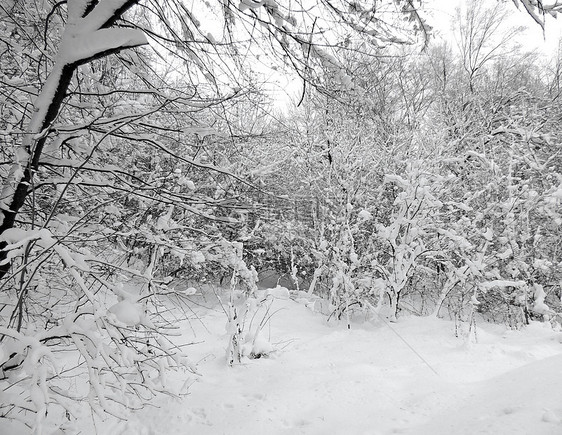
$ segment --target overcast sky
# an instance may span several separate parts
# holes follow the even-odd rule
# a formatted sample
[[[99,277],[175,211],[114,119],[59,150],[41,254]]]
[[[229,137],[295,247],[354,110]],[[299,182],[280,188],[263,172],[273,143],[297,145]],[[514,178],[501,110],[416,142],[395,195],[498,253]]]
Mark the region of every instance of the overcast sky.
[[[562,16],[557,20],[548,16],[544,34],[541,28],[526,12],[522,7],[519,11],[510,0],[505,4],[513,13],[512,21],[505,26],[526,26],[526,30],[519,35],[519,42],[524,50],[543,52],[545,59],[555,56],[558,46],[558,42],[562,33]],[[466,5],[468,0],[423,0],[423,15],[434,30],[433,35],[435,39],[443,38],[454,45],[452,25],[456,7]],[[277,102],[276,107],[284,111],[291,98],[296,102],[302,92],[302,82],[296,77],[281,77],[277,85],[272,85],[271,91],[275,96]],[[486,0],[492,5],[498,0]]]
[[[514,11],[513,16],[513,25],[522,25],[528,28],[521,36],[520,42],[525,49],[531,50],[538,49],[546,54],[550,55],[556,52],[562,29],[562,16],[557,20],[548,16],[544,35],[542,30],[525,11],[522,7],[519,11],[510,0],[506,5],[510,10]],[[445,35],[450,34],[450,29],[456,7],[467,3],[467,0],[424,0],[424,5],[423,10],[429,15],[428,19],[430,23],[438,33]],[[487,0],[491,4],[498,0]]]

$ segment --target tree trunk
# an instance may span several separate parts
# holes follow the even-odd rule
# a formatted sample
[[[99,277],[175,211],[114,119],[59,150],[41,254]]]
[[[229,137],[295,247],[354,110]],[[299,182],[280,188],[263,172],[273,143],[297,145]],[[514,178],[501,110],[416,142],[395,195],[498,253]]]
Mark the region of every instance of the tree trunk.
[[[323,269],[324,265],[322,265],[315,269],[312,281],[311,282],[308,291],[308,295],[313,295],[318,278],[321,276]]]
[[[393,290],[392,290],[387,294],[389,295],[391,312],[389,321],[393,322],[397,322],[398,306],[400,293]]]
[[[124,39],[122,44],[109,42],[107,49],[99,48],[93,51],[86,57],[69,62],[65,61],[65,57],[60,55],[34,103],[34,110],[25,135],[22,148],[16,154],[14,162],[0,194],[0,236],[8,230],[13,228],[18,214],[32,188],[33,176],[38,169],[42,152],[48,136],[48,129],[59,113],[62,104],[66,96],[72,77],[78,66],[120,51],[124,49],[146,44],[137,35],[132,35],[132,29],[130,40]],[[102,22],[86,35],[78,33],[73,29],[68,39],[74,39],[78,36],[90,36],[96,39],[96,31],[110,27],[126,11],[140,0],[124,0],[116,9],[111,9],[106,4],[102,4],[108,14]],[[6,275],[11,266],[11,262],[7,260],[8,253],[6,249],[7,241],[0,241],[0,279]],[[88,0],[81,18],[89,19],[88,14],[100,6],[97,0]],[[77,26],[84,24],[79,20],[73,23],[67,23],[61,45],[65,44],[65,38],[69,25]]]
[[[13,165],[2,192],[2,198],[12,198],[8,210],[2,210],[0,230],[0,235],[9,229],[13,228],[17,215],[29,193],[32,185],[32,179],[39,166],[39,162],[47,137],[47,133],[41,134],[57,116],[65,96],[74,72],[77,66],[70,65],[54,69],[49,76],[42,91],[36,101],[42,101],[48,98],[51,102],[43,109],[35,104],[34,113],[30,121],[24,141],[24,165],[16,161]],[[4,249],[7,244],[4,240],[0,245],[0,271],[0,279],[7,273],[10,267],[10,262],[2,263],[6,260],[8,252]],[[18,182],[16,174],[23,169],[23,175]],[[17,181],[16,189],[10,184]]]

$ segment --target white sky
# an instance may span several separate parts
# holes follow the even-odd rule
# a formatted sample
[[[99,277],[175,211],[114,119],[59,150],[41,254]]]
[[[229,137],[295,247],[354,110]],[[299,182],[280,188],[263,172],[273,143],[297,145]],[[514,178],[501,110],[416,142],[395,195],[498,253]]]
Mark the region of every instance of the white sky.
[[[538,50],[546,55],[551,55],[555,54],[558,47],[558,42],[562,32],[562,16],[557,20],[551,17],[547,17],[544,35],[541,28],[527,13],[521,5],[519,10],[514,6],[513,2],[508,1],[506,5],[508,9],[513,11],[513,19],[508,25],[524,26],[528,28],[520,37],[520,42],[525,50]],[[427,12],[424,15],[428,16],[430,23],[436,31],[440,32],[446,37],[452,34],[450,28],[454,15],[455,8],[459,5],[466,4],[467,0],[424,0],[423,10]],[[491,4],[498,0],[486,0]]]
[[[541,28],[522,7],[519,11],[510,0],[506,5],[513,13],[512,21],[506,23],[506,27],[517,26],[524,26],[528,29],[521,33],[519,42],[524,50],[537,51],[544,54],[545,60],[554,56],[558,48],[558,42],[562,34],[562,15],[557,20],[548,16],[544,34]],[[442,38],[450,41],[454,46],[454,37],[451,29],[456,7],[467,3],[467,0],[423,0],[422,14],[433,28],[433,37],[437,39]],[[298,100],[302,89],[302,82],[297,78],[280,77],[277,85],[272,85],[272,91],[277,101],[276,107],[283,110],[291,99]],[[491,4],[499,0],[487,0]]]

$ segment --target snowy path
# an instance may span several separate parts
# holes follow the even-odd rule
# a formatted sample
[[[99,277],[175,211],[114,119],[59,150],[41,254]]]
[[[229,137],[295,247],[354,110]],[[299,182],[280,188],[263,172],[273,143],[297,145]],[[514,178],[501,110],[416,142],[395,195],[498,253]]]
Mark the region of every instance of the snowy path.
[[[388,434],[394,433],[443,435],[464,434],[562,434],[562,335],[536,323],[522,332],[507,331],[501,326],[485,324],[478,327],[479,342],[468,347],[454,336],[453,323],[427,318],[404,318],[392,326],[438,374],[435,374],[385,323],[360,325],[349,331],[342,324],[327,324],[325,318],[292,301],[276,299],[275,306],[283,309],[272,317],[270,330],[271,342],[285,348],[270,358],[254,360],[232,368],[226,368],[224,354],[225,340],[224,331],[225,317],[222,312],[207,313],[204,320],[209,332],[195,322],[190,327],[199,328],[197,339],[205,342],[189,348],[203,376],[192,385],[189,396],[182,400],[160,399],[159,408],[144,409],[136,421],[112,427],[112,433],[133,434]]]

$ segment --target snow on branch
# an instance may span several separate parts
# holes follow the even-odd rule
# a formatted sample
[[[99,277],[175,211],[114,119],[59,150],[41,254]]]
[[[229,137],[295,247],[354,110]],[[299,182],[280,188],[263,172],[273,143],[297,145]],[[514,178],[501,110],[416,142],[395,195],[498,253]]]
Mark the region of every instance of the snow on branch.
[[[137,29],[113,28],[104,28],[117,18],[129,7],[136,3],[136,0],[102,0],[98,3],[91,0],[68,0],[68,21],[65,28],[55,64],[34,103],[33,115],[29,123],[22,147],[16,152],[16,159],[4,184],[0,197],[0,226],[10,228],[28,191],[25,185],[31,178],[31,166],[38,163],[42,151],[49,125],[56,117],[75,68],[80,64],[86,63],[94,58],[124,49],[147,44],[148,42],[143,32]],[[8,214],[10,219],[5,219]]]
[[[131,0],[103,0],[95,6],[91,12],[84,16],[89,2],[82,0],[69,1],[68,13],[69,19],[63,37],[58,57],[60,62],[66,65],[88,60],[103,53],[123,48],[133,47],[147,44],[148,42],[143,32],[137,29],[113,28],[104,28],[108,22],[115,18],[121,9],[125,7]]]
[[[545,15],[548,14],[551,16],[556,18],[558,14],[562,12],[562,5],[557,0],[553,3],[549,4],[545,4],[540,0],[512,0],[515,6],[519,9],[519,6],[522,5],[527,12],[533,19],[537,23],[544,29],[545,23]]]
[[[84,32],[92,32],[104,27],[129,4],[134,3],[130,0],[101,0],[90,13],[85,16],[83,14],[80,18],[80,25]],[[83,2],[85,0],[78,0],[79,2]],[[87,3],[92,3],[91,0]]]
[[[103,53],[123,48],[129,48],[147,44],[147,39],[142,31],[135,29],[131,29],[113,28],[97,30],[91,33],[84,33],[80,27],[73,28],[68,28],[62,43],[59,55],[61,60],[66,64],[71,64],[93,58]],[[76,33],[71,30],[80,30]]]
[[[91,0],[70,0],[67,2],[68,18],[68,22],[74,22],[78,20],[85,15],[88,7],[92,2]]]

